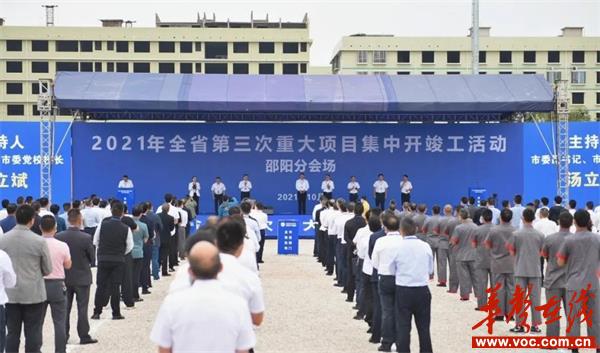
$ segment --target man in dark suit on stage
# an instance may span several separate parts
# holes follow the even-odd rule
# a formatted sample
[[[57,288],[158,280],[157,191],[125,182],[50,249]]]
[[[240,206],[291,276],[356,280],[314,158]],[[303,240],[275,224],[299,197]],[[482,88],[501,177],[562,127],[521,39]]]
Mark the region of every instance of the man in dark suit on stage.
[[[159,248],[161,267],[163,276],[171,276],[168,272],[169,265],[168,262],[170,248],[171,238],[171,232],[175,226],[175,219],[168,214],[171,206],[167,203],[164,203],[161,208],[162,212],[157,215],[161,221],[162,227],[159,234],[160,236],[160,250]]]
[[[88,307],[92,278],[91,265],[94,261],[95,252],[92,241],[92,237],[88,234],[80,230],[82,223],[82,216],[79,209],[71,209],[68,213],[68,222],[70,227],[66,230],[57,234],[55,238],[66,243],[68,245],[71,257],[72,265],[70,269],[65,270],[65,280],[67,300],[66,331],[68,341],[70,330],[70,314],[74,297],[76,297],[77,305],[77,330],[80,340],[80,344],[90,344],[99,342],[89,335]]]

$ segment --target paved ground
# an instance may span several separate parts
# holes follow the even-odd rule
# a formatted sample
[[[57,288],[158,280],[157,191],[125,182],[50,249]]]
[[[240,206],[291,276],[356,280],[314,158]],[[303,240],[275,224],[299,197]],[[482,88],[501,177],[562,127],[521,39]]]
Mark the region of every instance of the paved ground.
[[[267,310],[264,325],[257,330],[258,339],[257,352],[376,352],[377,345],[368,343],[367,324],[351,319],[354,314],[351,304],[344,301],[345,297],[333,283],[331,277],[324,276],[321,266],[316,263],[311,255],[313,241],[303,240],[300,245],[300,256],[275,256],[276,246],[274,241],[267,241],[265,263],[261,268],[261,276],[265,290]],[[144,297],[144,302],[138,304],[134,310],[122,310],[126,320],[110,321],[110,312],[104,312],[102,320],[92,322],[92,336],[101,340],[97,345],[79,346],[77,337],[72,337],[68,350],[72,352],[90,353],[121,352],[153,352],[157,350],[148,338],[157,311],[168,286],[169,278],[154,282],[153,294]],[[460,302],[457,296],[446,293],[444,289],[432,286],[432,335],[434,351],[444,353],[471,352],[471,336],[475,334],[485,334],[485,328],[474,333],[470,328],[484,317],[482,313],[474,311],[475,301]],[[49,316],[45,323],[43,352],[53,352],[53,335]],[[503,322],[494,326],[494,334],[509,335],[509,326]],[[413,332],[411,351],[418,352],[417,335]],[[74,327],[71,335],[76,335]]]

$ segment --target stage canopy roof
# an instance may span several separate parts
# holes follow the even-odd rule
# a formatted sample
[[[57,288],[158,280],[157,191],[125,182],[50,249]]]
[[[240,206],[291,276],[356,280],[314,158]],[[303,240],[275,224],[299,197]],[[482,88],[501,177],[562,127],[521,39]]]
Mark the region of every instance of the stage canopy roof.
[[[490,120],[489,116],[504,117],[516,112],[548,112],[554,109],[552,88],[542,75],[219,75],[128,73],[93,73],[59,72],[56,77],[54,92],[57,105],[62,112],[78,110],[88,119],[222,120],[262,121],[319,120],[327,121],[346,120],[380,120],[399,121],[428,116],[435,120]]]

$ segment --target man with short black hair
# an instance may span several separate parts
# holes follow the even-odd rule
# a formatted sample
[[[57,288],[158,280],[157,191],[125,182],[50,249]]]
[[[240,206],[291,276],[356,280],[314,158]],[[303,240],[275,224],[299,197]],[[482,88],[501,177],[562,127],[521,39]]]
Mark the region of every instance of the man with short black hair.
[[[401,229],[403,240],[398,243],[392,265],[395,270],[395,294],[396,338],[395,342],[397,352],[410,352],[410,338],[411,324],[413,317],[418,331],[420,352],[433,352],[430,333],[431,311],[431,294],[428,287],[429,280],[433,275],[433,255],[430,247],[415,236],[416,230],[415,222],[410,217],[406,217],[402,220]]]
[[[148,226],[140,220],[143,210],[141,206],[136,206],[132,212],[132,216],[137,226],[133,233],[132,232],[134,245],[131,254],[133,264],[132,265],[131,280],[133,300],[135,302],[143,301],[139,295],[139,288],[141,285],[141,280],[142,270],[144,263],[144,245],[149,237]]]
[[[61,241],[54,238],[56,231],[56,222],[53,216],[46,215],[41,218],[41,225],[42,235],[47,243],[50,252],[53,268],[51,273],[44,277],[47,296],[47,299],[43,315],[45,319],[48,306],[50,306],[54,329],[55,352],[60,353],[65,353],[67,340],[66,325],[66,310],[65,281],[65,270],[71,269],[72,263],[68,245]]]
[[[428,242],[432,250],[433,257],[435,262],[437,254],[439,243],[439,224],[441,220],[440,212],[441,212],[440,206],[434,205],[432,208],[432,216],[427,218],[422,228],[422,232],[427,235]],[[444,287],[446,286],[446,282],[445,277],[443,283],[440,279],[440,275],[438,270],[438,282],[437,286]]]
[[[506,247],[507,242],[511,239],[515,230],[511,225],[512,213],[511,209],[503,209],[500,214],[500,218],[501,224],[492,227],[485,241],[486,248],[490,249],[492,278],[491,287],[499,286],[497,293],[499,301],[500,315],[496,317],[496,321],[500,321],[511,312],[511,306],[510,301],[514,292],[514,256],[512,256]]]
[[[81,212],[77,209],[71,209],[68,213],[68,218],[69,228],[65,231],[57,234],[56,239],[66,243],[69,248],[72,262],[71,268],[65,271],[66,298],[66,331],[67,341],[70,334],[70,314],[74,297],[76,297],[77,305],[77,330],[80,340],[80,344],[90,344],[97,343],[97,340],[92,338],[89,334],[88,307],[92,277],[91,266],[94,261],[95,253],[92,241],[92,237],[88,234],[80,230],[82,223]]]
[[[7,217],[7,208],[10,203],[10,200],[6,199],[2,199],[1,203],[0,203],[2,208],[0,211],[0,221]]]
[[[511,209],[512,213],[513,211],[512,225],[515,229],[519,229],[521,220],[521,217],[525,207],[522,206],[522,196],[520,195],[515,195],[514,198],[514,205]]]
[[[379,290],[382,312],[382,341],[378,351],[390,352],[392,343],[396,342],[395,315],[395,307],[396,303],[395,292],[395,274],[394,261],[402,241],[399,230],[400,226],[398,217],[390,213],[386,213],[383,217],[383,224],[386,235],[376,240],[372,255],[372,263],[374,268],[377,269],[379,277]]]
[[[530,330],[533,334],[541,332],[539,325],[541,325],[541,311],[534,309],[540,305],[541,289],[541,271],[538,258],[542,251],[544,239],[544,235],[533,228],[532,223],[535,219],[535,212],[530,208],[526,208],[522,213],[523,228],[514,232],[513,236],[508,240],[507,245],[510,252],[515,258],[514,274],[516,289],[529,293],[531,301],[532,322]],[[517,333],[527,332],[526,328],[527,324],[523,319],[525,313],[521,312],[516,313],[516,326],[510,330]]]
[[[160,220],[162,227],[159,232],[160,245],[159,252],[160,263],[162,270],[162,276],[170,276],[169,271],[169,256],[171,243],[172,231],[176,227],[174,217],[170,216],[170,211],[171,205],[166,202],[161,206],[161,212],[157,214]]]
[[[540,202],[541,206],[540,205],[536,205],[540,207],[538,207],[535,212],[535,216],[537,220],[538,219],[541,217],[539,215],[541,210],[544,209],[549,210],[548,203],[549,205],[549,199],[545,196],[540,198]]]
[[[66,230],[67,229],[66,222],[63,218],[59,216],[58,212],[60,211],[60,207],[56,204],[52,204],[50,207],[50,211],[53,215],[56,220],[57,226],[57,232],[61,232]]]
[[[548,262],[543,283],[545,290],[546,303],[557,300],[558,309],[557,313],[560,314],[560,305],[568,317],[567,307],[566,278],[566,268],[558,265],[557,256],[559,250],[569,236],[571,236],[570,229],[573,223],[573,216],[567,212],[563,212],[559,217],[560,228],[558,232],[548,235],[544,240],[542,248],[542,255]],[[546,336],[560,336],[560,319],[546,324]]]
[[[585,210],[577,210],[574,215],[576,230],[575,234],[568,236],[557,253],[557,265],[566,267],[566,280],[567,298],[581,297],[583,289],[588,291],[587,300],[588,316],[586,320],[587,324],[587,336],[593,336],[597,343],[600,339],[597,325],[600,321],[600,313],[597,309],[597,298],[593,294],[597,293],[599,286],[597,272],[600,262],[600,237],[587,229],[590,224],[590,214]],[[571,337],[580,336],[580,326],[582,318],[577,315],[582,311],[584,300],[570,301],[569,319],[575,321],[567,335]]]
[[[31,206],[25,204],[18,207],[15,213],[16,225],[12,230],[0,237],[0,249],[5,251],[11,259],[17,278],[16,287],[6,289],[9,301],[6,305],[7,328],[6,347],[7,352],[19,352],[22,327],[24,326],[25,336],[25,352],[39,352],[42,344],[43,311],[47,298],[45,285],[43,277],[52,272],[52,260],[46,241],[30,230],[34,222],[35,212]]]
[[[0,221],[0,227],[4,231],[2,232],[7,233],[14,228],[17,224],[17,223],[15,215],[17,210],[17,205],[12,203],[11,203],[6,206],[7,215],[4,219]]]
[[[99,320],[103,309],[108,303],[110,298],[113,320],[117,320],[124,319],[120,311],[120,287],[123,281],[125,262],[125,255],[131,252],[133,245],[132,230],[121,220],[125,209],[121,201],[114,201],[111,208],[112,216],[111,218],[103,220],[96,230],[93,241],[97,249],[98,268],[97,273],[94,313],[92,319]]]
[[[345,286],[347,297],[346,301],[351,303],[354,299],[354,293],[356,289],[356,277],[360,275],[360,272],[357,268],[358,259],[355,253],[356,247],[353,240],[358,230],[366,226],[366,221],[362,215],[363,211],[362,203],[358,203],[354,205],[354,217],[347,221],[344,226],[344,235],[343,235],[347,248],[346,254],[347,254],[346,262],[347,268],[347,274]]]
[[[486,208],[482,212],[481,217],[484,223],[479,226],[475,232],[472,243],[476,250],[476,259],[474,265],[475,267],[477,280],[475,282],[476,286],[475,291],[475,295],[477,299],[477,305],[476,310],[479,310],[486,305],[488,296],[486,292],[488,288],[488,283],[492,283],[492,274],[490,268],[490,264],[491,260],[490,256],[490,252],[485,245],[485,241],[492,227],[492,211]]]
[[[548,218],[552,221],[558,224],[559,215],[564,211],[565,211],[565,209],[562,205],[563,200],[561,196],[557,195],[554,199],[555,203],[549,210],[549,214]]]
[[[465,301],[469,300],[472,289],[474,294],[478,286],[475,268],[476,252],[472,245],[477,227],[469,217],[469,211],[464,208],[459,211],[459,218],[461,222],[453,231],[450,241],[454,246],[458,273],[460,293],[460,300]]]
[[[385,209],[385,201],[387,197],[388,187],[388,183],[385,181],[383,173],[379,173],[376,180],[373,185],[373,192],[375,200],[375,206],[383,210]]]

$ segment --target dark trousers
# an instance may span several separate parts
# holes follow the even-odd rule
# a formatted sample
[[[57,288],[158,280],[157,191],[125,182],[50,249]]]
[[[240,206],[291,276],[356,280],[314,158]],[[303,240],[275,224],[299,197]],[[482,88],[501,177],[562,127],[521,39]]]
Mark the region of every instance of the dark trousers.
[[[132,295],[134,299],[139,299],[139,289],[141,281],[140,282],[144,258],[136,258],[134,259],[133,260],[133,265],[131,281],[132,285]]]
[[[357,202],[358,200],[358,193],[350,193],[349,196],[349,201],[352,202]]]
[[[410,202],[410,193],[402,193],[401,191],[401,203],[403,204],[405,202]]]
[[[361,271],[360,273],[361,279],[361,285],[362,289],[361,291],[360,312],[365,315],[365,321],[371,325],[373,320],[373,292],[371,288],[372,285],[371,280],[371,276],[366,274]]]
[[[320,263],[324,266],[326,266],[326,261],[327,249],[328,245],[326,232],[318,229],[317,234],[317,240],[319,244],[318,249],[318,258]]]
[[[0,352],[4,352],[5,351],[6,339],[6,316],[5,307],[4,305],[0,305]]]
[[[257,262],[262,263],[263,261],[263,255],[266,233],[266,229],[262,229],[260,230],[261,238],[259,242],[259,249],[257,253]]]
[[[134,305],[133,296],[133,284],[132,280],[133,264],[133,260],[130,252],[129,254],[125,255],[125,260],[123,270],[123,278],[121,288],[121,293],[123,301],[126,306],[130,307]]]
[[[318,258],[319,250],[319,245],[320,245],[318,240],[319,234],[319,225],[317,224],[315,224],[315,230],[313,248],[313,256]]]
[[[329,200],[333,198],[333,196],[332,192],[323,192],[323,196],[324,196]]]
[[[218,214],[218,209],[219,207],[223,201],[223,194],[217,195],[218,194],[213,194],[214,204],[215,214]]]
[[[48,306],[50,307],[54,330],[54,335],[55,353],[66,353],[66,314],[67,310],[66,305],[66,288],[63,280],[45,280],[45,284],[47,295],[47,300],[44,306],[43,315],[43,320],[45,320]]]
[[[152,256],[153,246],[151,241],[149,244],[144,244],[143,249],[143,258],[141,271],[140,278],[140,284],[143,290],[143,291],[147,291],[150,286],[151,288],[151,274],[150,265],[152,261]]]
[[[164,246],[163,247],[162,243],[159,249],[160,263],[162,271],[162,275],[168,275],[168,264],[169,252],[170,248],[168,244]]]
[[[120,316],[120,288],[123,278],[125,263],[123,262],[103,261],[98,263],[97,277],[96,284],[97,285],[94,302],[94,314],[100,315],[103,309],[108,303],[110,301],[113,316]]]
[[[335,262],[337,279],[337,283],[341,286],[346,286],[347,272],[347,244],[342,244],[341,239],[337,239],[336,248],[336,257]]]
[[[250,192],[241,192],[240,195],[240,201],[244,200],[245,199],[249,199],[250,197]]]
[[[77,307],[77,330],[80,340],[83,340],[91,338],[89,334],[90,328],[88,318],[88,307],[90,292],[90,285],[86,286],[67,286],[67,293],[66,300],[67,298],[66,329],[67,338],[70,334],[70,315],[74,297],[76,297]]]
[[[6,322],[7,326],[6,349],[7,353],[19,352],[21,333],[22,326],[25,334],[25,352],[30,353],[39,353],[43,342],[42,337],[43,319],[45,302],[33,304],[6,304]]]
[[[326,256],[327,262],[326,260],[327,268],[327,273],[329,274],[333,273],[334,269],[335,258],[336,244],[337,238],[335,234],[327,234],[327,258]]]
[[[403,353],[410,352],[410,338],[412,317],[414,317],[418,332],[420,352],[432,352],[432,346],[430,334],[431,308],[431,296],[428,287],[410,287],[396,286],[396,306],[397,346],[397,352]]]
[[[345,288],[347,292],[347,300],[354,300],[354,296],[356,288],[356,269],[357,257],[352,255],[352,248],[345,243],[346,249],[346,267]]]
[[[298,214],[304,215],[305,213],[306,215],[306,207],[307,193],[305,192],[297,192],[298,208]]]
[[[390,344],[390,345],[396,341],[395,316],[395,276],[379,275],[379,290],[382,313],[382,344]]]
[[[199,213],[199,196],[197,195],[193,195],[192,197],[196,204],[195,209],[195,214],[198,215]]]
[[[375,196],[375,207],[377,207],[383,210],[385,210],[385,193],[376,193]]]
[[[353,262],[353,268],[354,286],[356,293],[356,301],[359,312],[359,314],[364,315],[364,313],[362,310],[363,293],[362,290],[362,271],[363,259],[357,258],[359,257],[354,257]]]
[[[178,265],[178,244],[179,242],[178,235],[176,232],[176,234],[170,237],[169,256],[169,267],[170,269],[174,269],[174,267]]]
[[[373,301],[373,305],[372,330],[372,334],[371,338],[376,341],[381,341],[382,319],[382,311],[380,298],[379,291],[379,287],[378,280],[377,276],[371,276],[371,282],[370,282]]]

